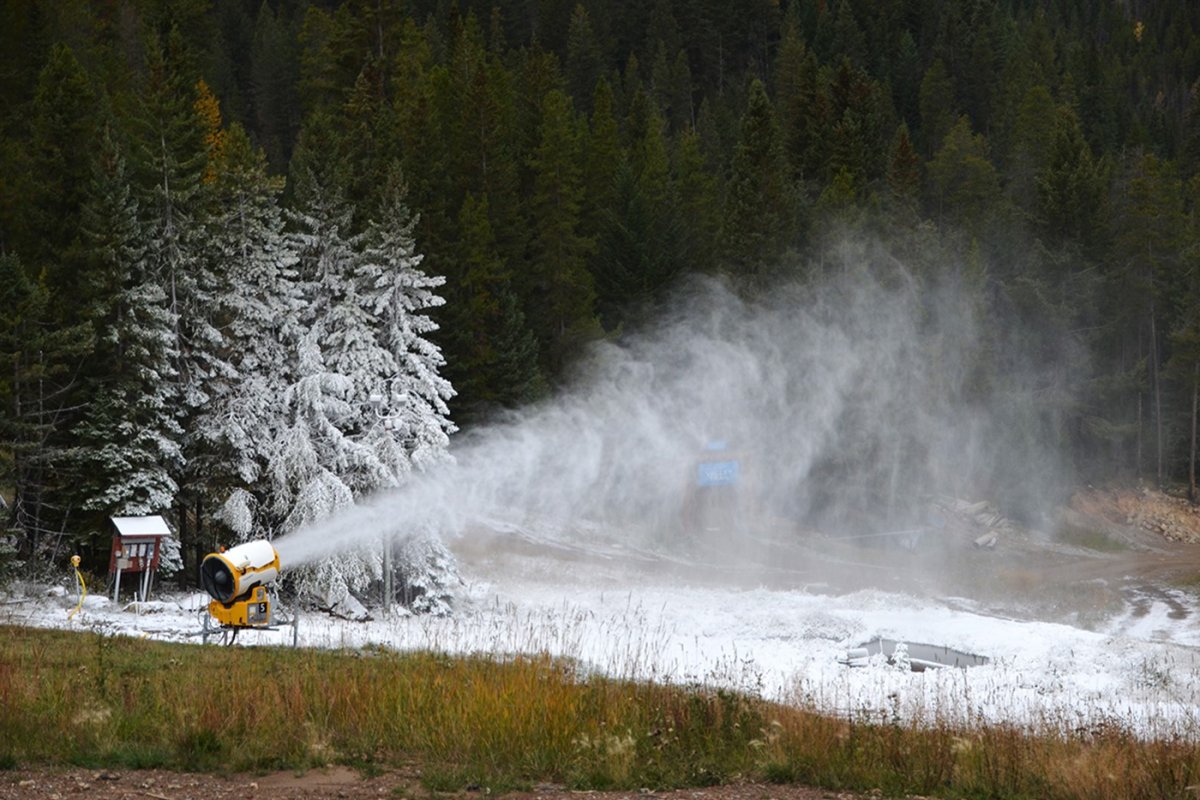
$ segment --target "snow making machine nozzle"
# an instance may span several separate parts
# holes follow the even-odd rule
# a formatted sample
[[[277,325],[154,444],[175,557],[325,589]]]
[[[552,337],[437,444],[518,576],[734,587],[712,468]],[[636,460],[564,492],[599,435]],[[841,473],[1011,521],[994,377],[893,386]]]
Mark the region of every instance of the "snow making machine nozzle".
[[[224,628],[261,628],[269,625],[271,616],[267,588],[277,580],[280,569],[279,555],[272,544],[266,539],[251,541],[222,552],[210,553],[203,559],[200,569],[201,584],[212,599],[208,607],[209,614]]]

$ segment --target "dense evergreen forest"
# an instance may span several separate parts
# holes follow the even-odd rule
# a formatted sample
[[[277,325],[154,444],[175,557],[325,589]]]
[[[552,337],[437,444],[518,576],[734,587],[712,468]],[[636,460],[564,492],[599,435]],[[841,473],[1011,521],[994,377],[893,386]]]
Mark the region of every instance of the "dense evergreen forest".
[[[1200,4],[1138,0],[527,0],[4,0],[0,25],[0,485],[12,538],[23,555],[63,559],[73,547],[102,559],[104,520],[115,514],[168,512],[180,533],[189,565],[219,537],[290,529],[442,457],[452,432],[551,393],[589,341],[624,336],[649,322],[675,282],[686,273],[719,273],[750,295],[783,281],[819,280],[825,250],[841,236],[881,240],[918,282],[953,272],[975,300],[995,345],[974,379],[996,385],[1020,373],[1051,438],[1085,478],[1195,487],[1200,341]]]

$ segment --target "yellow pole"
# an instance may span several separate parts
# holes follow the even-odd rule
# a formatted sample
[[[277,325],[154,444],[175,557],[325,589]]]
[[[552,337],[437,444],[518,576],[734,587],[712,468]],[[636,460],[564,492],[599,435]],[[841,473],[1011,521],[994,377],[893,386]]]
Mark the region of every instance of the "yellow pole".
[[[68,620],[72,619],[81,609],[84,599],[87,594],[87,589],[85,581],[82,574],[79,569],[81,558],[79,555],[73,555],[71,559],[71,563],[80,587],[80,594],[78,603],[74,609],[68,613]]]

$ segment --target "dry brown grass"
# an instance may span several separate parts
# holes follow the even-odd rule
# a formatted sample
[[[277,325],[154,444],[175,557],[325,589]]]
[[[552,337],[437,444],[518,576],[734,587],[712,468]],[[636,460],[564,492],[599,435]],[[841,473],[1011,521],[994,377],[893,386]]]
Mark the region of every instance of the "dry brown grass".
[[[543,658],[453,658],[432,654],[400,654],[378,650],[344,652],[187,646],[65,632],[4,628],[0,648],[0,766],[58,763],[137,767],[160,766],[221,771],[308,767],[337,761],[364,768],[420,762],[430,789],[459,789],[472,783],[499,791],[549,779],[582,788],[695,786],[748,778],[804,783],[836,789],[882,789],[886,794],[998,798],[1126,798],[1183,796],[1200,774],[1200,754],[1192,742],[1179,739],[1143,741],[1116,727],[1038,735],[1000,725],[967,729],[945,725],[849,721],[722,691],[615,681],[578,674],[575,664]]]

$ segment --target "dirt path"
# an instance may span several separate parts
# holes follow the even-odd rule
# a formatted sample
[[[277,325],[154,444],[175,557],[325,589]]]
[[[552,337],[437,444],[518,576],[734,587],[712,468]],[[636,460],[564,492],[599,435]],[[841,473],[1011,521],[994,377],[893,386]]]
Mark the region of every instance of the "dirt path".
[[[144,771],[53,769],[0,772],[0,800],[67,800],[72,797],[93,800],[318,800],[359,800],[389,798],[412,800],[435,797],[420,784],[419,777],[408,771],[391,771],[368,777],[344,766],[298,773],[282,772],[259,775],[222,776],[149,770]],[[835,792],[791,785],[742,783],[722,786],[660,792],[646,790],[617,792],[575,792],[556,785],[541,785],[528,792],[499,795],[510,800],[574,800],[583,796],[592,800],[863,800],[878,795]],[[481,789],[450,795],[439,793],[436,797],[451,800],[473,800],[494,797]]]

